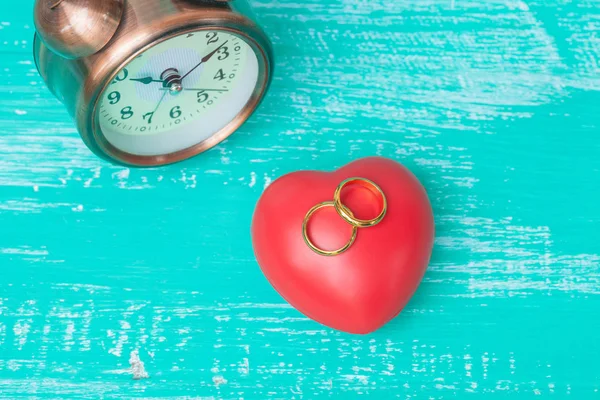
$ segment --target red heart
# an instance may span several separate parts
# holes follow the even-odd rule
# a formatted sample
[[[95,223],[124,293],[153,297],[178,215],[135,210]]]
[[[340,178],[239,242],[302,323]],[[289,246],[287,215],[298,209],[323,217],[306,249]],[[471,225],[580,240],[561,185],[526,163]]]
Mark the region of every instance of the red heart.
[[[370,157],[353,162],[334,172],[300,171],[283,176],[268,187],[257,204],[252,225],[253,244],[256,257],[264,274],[280,295],[303,314],[329,327],[351,333],[363,334],[375,331],[391,320],[402,310],[416,290],[426,270],[431,254],[434,237],[434,224],[431,206],[424,188],[410,171],[395,161],[378,157]],[[326,257],[313,252],[305,243],[302,234],[303,220],[310,209],[321,202],[333,200],[334,191],[341,182],[350,177],[367,178],[380,186],[388,201],[388,211],[382,222],[375,227],[359,229],[356,241],[348,251],[338,256]],[[310,239],[321,249],[333,250],[348,242],[352,232],[352,226],[341,219],[333,208],[324,208],[313,215],[308,227]],[[357,185],[350,185],[342,193],[342,202],[349,207],[357,218],[368,219],[376,217],[381,210],[382,202],[374,193]]]

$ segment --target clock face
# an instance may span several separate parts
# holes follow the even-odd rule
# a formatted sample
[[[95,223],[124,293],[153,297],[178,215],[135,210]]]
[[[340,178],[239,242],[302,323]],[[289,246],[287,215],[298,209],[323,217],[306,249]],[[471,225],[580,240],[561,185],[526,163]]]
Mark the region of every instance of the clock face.
[[[259,82],[258,59],[252,47],[240,36],[229,31],[215,30],[201,30],[180,35],[164,41],[142,53],[120,70],[114,79],[106,88],[101,96],[98,111],[99,125],[105,138],[119,150],[136,155],[153,156],[173,153],[203,142],[228,126],[240,114],[251,98]]]

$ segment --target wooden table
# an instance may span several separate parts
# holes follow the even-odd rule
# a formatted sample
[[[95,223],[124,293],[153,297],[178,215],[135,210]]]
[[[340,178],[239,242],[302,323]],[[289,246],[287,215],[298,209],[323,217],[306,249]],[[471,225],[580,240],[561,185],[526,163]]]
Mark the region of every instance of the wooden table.
[[[94,157],[81,142],[68,115],[43,85],[32,61],[32,0],[3,6],[0,16],[0,399],[135,398],[220,399],[353,399],[364,393],[380,399],[515,398],[600,398],[600,140],[600,2],[596,0],[560,1],[471,0],[367,1],[253,1],[258,18],[274,42],[277,71],[271,91],[258,112],[234,137],[208,153],[178,165],[156,169],[130,169],[111,165]],[[285,303],[264,278],[253,257],[249,229],[253,208],[265,187],[282,174],[299,169],[333,169],[367,155],[382,155],[404,163],[422,180],[432,200],[437,226],[437,239],[430,268],[415,298],[398,318],[375,334],[360,337],[343,334],[313,323]]]

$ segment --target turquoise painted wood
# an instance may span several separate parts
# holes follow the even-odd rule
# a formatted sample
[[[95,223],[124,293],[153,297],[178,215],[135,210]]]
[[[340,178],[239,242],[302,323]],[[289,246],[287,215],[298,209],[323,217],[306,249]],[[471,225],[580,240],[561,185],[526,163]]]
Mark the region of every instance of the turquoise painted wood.
[[[1,7],[0,24],[0,399],[132,399],[351,399],[367,394],[376,399],[519,398],[600,399],[600,107],[600,2],[596,0],[475,0],[363,1],[359,0],[253,1],[258,19],[272,38],[277,56],[277,73],[271,91],[256,115],[230,140],[202,156],[175,166],[149,170],[127,169],[98,160],[84,147],[65,111],[43,86],[32,62],[32,0]],[[281,174],[300,169],[334,169],[356,158],[379,154],[406,164],[423,182],[431,196],[438,228],[433,260],[421,288],[402,315],[376,334],[362,337],[343,334],[315,324],[288,306],[266,282],[254,260],[249,233],[253,208],[263,189]]]

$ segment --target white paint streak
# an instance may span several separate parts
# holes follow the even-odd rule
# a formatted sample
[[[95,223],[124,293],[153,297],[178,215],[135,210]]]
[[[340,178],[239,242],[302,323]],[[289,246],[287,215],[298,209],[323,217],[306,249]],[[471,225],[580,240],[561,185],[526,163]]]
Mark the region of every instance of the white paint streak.
[[[132,375],[134,380],[146,379],[149,378],[149,375],[145,369],[145,365],[141,360],[139,356],[139,350],[135,350],[130,353],[129,363],[131,370]]]
[[[214,385],[218,388],[222,385],[227,384],[228,381],[222,376],[220,375],[216,375],[218,376],[213,376],[212,380]]]

